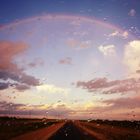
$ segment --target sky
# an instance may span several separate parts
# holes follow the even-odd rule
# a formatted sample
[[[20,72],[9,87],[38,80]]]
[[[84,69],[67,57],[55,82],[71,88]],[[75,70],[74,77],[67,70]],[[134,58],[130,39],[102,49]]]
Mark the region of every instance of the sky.
[[[140,120],[140,23],[140,0],[85,0],[30,0],[0,0],[0,116],[38,117],[43,117],[61,119],[104,119],[127,120]]]

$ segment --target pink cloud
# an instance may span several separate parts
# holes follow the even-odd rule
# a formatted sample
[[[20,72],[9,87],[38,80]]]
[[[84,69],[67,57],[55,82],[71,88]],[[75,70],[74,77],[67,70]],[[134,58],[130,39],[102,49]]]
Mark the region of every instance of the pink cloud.
[[[106,103],[108,105],[112,105],[107,108],[113,109],[117,109],[121,108],[125,109],[132,108],[139,108],[140,106],[140,97],[136,97],[132,98],[128,97],[129,98],[125,98],[113,99],[103,101],[103,103]]]
[[[101,93],[107,94],[120,93],[124,93],[132,91],[133,92],[138,92],[136,91],[140,90],[140,79],[130,78],[129,79],[117,80],[110,81],[106,78],[99,78],[85,82],[83,81],[78,81],[77,83],[77,87],[83,87],[81,88],[86,89],[90,92],[93,92],[97,90],[101,89],[104,91]]]
[[[22,42],[3,41],[0,41],[0,69],[6,70],[11,69],[9,70],[15,69],[13,70],[17,69],[16,63],[15,65],[12,61],[16,55],[17,56],[19,54],[20,54],[26,51],[28,47],[29,46]]]
[[[1,89],[5,89],[12,85],[16,85],[12,82],[12,83],[7,82],[7,80],[10,79],[14,81],[16,83],[17,81],[19,85],[23,85],[22,84],[30,86],[35,86],[40,84],[39,79],[37,79],[34,77],[26,74],[23,70],[24,69],[19,68],[17,64],[12,61],[20,54],[24,53],[29,47],[26,43],[22,42],[3,41],[0,41],[0,79],[4,81],[2,82],[1,83]],[[16,88],[16,86],[12,86],[19,90],[20,88]],[[23,88],[26,89],[28,88]],[[6,84],[7,83],[7,86]]]

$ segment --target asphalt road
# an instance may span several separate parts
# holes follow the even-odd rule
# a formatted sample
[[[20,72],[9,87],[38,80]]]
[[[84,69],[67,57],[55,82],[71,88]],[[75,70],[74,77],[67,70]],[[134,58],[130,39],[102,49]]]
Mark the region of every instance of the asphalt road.
[[[24,134],[13,139],[11,140],[140,140],[140,135],[139,131],[136,131],[132,129],[120,127],[116,127],[109,125],[101,125],[94,123],[85,122],[75,121],[66,121],[68,122],[63,122],[55,124],[47,128],[45,128],[38,130],[25,134]]]
[[[50,136],[49,140],[96,140],[92,137],[94,136],[89,135],[88,133],[83,131],[79,128],[71,121],[68,122],[61,128],[51,137]]]
[[[49,136],[50,137],[54,134],[62,127],[63,127],[65,123],[56,123],[58,124],[53,124],[52,126],[44,128],[31,132],[21,135],[11,139],[12,140],[48,140]]]

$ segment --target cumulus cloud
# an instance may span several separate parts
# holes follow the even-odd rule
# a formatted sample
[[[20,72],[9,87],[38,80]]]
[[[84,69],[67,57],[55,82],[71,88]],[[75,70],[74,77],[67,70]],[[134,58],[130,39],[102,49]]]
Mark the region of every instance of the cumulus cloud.
[[[127,31],[121,32],[120,32],[116,30],[115,31],[108,35],[108,37],[123,37],[124,39],[128,38],[128,34],[129,35]]]
[[[26,44],[22,42],[3,41],[0,41],[0,79],[4,81],[2,86],[2,83],[1,86],[1,90],[3,85],[3,90],[4,88],[4,82],[5,84],[5,89],[12,85],[14,85],[14,83],[19,83],[19,85],[22,84],[30,86],[35,86],[39,85],[39,79],[37,79],[34,77],[26,74],[23,70],[24,69],[19,68],[17,64],[13,62],[16,56],[26,51],[29,46]],[[12,80],[12,82],[11,84],[7,81]],[[6,85],[7,82],[7,87]],[[16,88],[19,89],[21,88]]]
[[[128,14],[128,15],[132,17],[136,15],[136,10],[135,9],[131,9]]]
[[[127,38],[129,34],[127,31],[124,31],[122,35],[122,37]]]
[[[117,80],[110,81],[106,78],[96,78],[98,79],[91,80],[86,82],[80,81],[77,82],[77,87],[83,87],[81,88],[86,89],[90,92],[94,92],[99,90],[102,89],[102,93],[106,94],[121,93],[136,92],[140,90],[140,79],[130,78],[129,79]]]
[[[108,45],[102,46],[102,45],[98,47],[98,50],[105,56],[114,56],[116,54],[115,45]]]
[[[54,85],[48,84],[44,84],[36,87],[39,92],[53,93],[62,93],[67,94],[69,90],[65,88],[59,87]]]
[[[128,68],[131,73],[135,73],[140,67],[140,60],[139,62],[140,58],[140,40],[135,40],[130,42],[125,46],[124,55],[124,63]]]

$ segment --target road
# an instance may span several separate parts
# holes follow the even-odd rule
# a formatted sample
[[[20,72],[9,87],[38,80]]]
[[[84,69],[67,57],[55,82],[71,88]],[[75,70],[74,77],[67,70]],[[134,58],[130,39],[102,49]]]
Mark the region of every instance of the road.
[[[62,126],[64,126],[65,123],[64,122],[62,123],[53,124],[52,126],[44,128],[31,132],[18,136],[10,140],[46,140],[59,130]]]
[[[66,121],[68,122],[58,123],[53,125],[47,128],[45,128],[19,136],[11,140],[140,140],[140,135],[139,131],[137,132],[128,128],[128,129],[126,128],[114,127],[110,125],[101,125],[94,123],[83,122],[75,121]]]
[[[89,134],[93,135],[97,138],[101,140],[140,140],[140,130],[138,130],[127,128],[119,127],[111,125],[103,124],[92,123],[84,122],[80,122],[79,124],[79,128],[80,127],[84,130],[88,132]]]
[[[87,133],[85,130],[85,132],[80,129],[74,122],[70,121],[66,123],[62,128],[57,131],[57,133],[55,133],[51,138],[50,136],[49,140],[95,140],[95,138]]]

